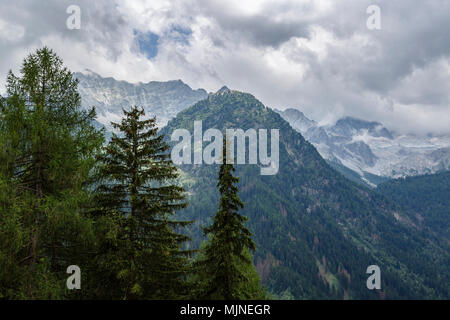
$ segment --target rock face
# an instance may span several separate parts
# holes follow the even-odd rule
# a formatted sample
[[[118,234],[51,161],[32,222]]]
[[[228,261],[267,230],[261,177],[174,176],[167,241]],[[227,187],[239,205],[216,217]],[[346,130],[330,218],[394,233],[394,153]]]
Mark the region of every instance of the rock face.
[[[282,111],[275,109],[273,110],[275,111],[281,115],[285,120],[289,122],[292,127],[299,132],[305,132],[307,131],[311,128],[317,127],[318,123],[313,120],[308,119],[302,112],[296,109],[287,109],[283,111]]]
[[[108,129],[110,129],[110,121],[119,121],[122,113],[122,108],[128,108],[135,105],[144,107],[147,117],[156,116],[159,125],[164,125],[181,111],[201,100],[205,99],[209,94],[203,89],[194,90],[180,80],[164,82],[158,82],[154,81],[147,83],[142,83],[134,84],[123,81],[118,81],[112,78],[104,78],[91,71],[88,70],[82,73],[75,73],[75,77],[79,80],[79,89],[82,99],[82,106],[85,107],[95,106],[98,114],[98,121]]]
[[[314,121],[309,119],[301,112],[295,109],[287,109],[283,111],[276,110],[294,129],[303,134],[305,138],[313,144],[324,158],[328,160],[344,166],[358,173],[366,183],[373,185],[373,182],[367,180],[367,175],[373,175],[394,178],[415,175],[427,174],[450,169],[450,136],[434,136],[420,137],[412,135],[400,135],[392,132],[379,123],[348,117],[338,120],[334,125],[326,126],[320,126]]]

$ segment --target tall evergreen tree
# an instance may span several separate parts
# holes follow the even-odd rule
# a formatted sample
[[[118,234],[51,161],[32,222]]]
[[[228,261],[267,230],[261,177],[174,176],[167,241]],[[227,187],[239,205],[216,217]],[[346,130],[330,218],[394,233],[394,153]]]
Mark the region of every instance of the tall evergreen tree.
[[[172,162],[167,151],[169,147],[164,141],[163,135],[158,135],[155,118],[140,120],[145,114],[143,109],[134,106],[130,111],[124,111],[125,116],[120,123],[113,123],[114,128],[120,131],[120,135],[114,134],[104,153],[99,159],[102,164],[99,173],[102,180],[97,190],[99,225],[101,229],[106,218],[116,231],[111,237],[110,228],[102,230],[110,235],[101,245],[101,252],[97,259],[98,265],[103,266],[112,272],[99,271],[113,283],[118,284],[109,294],[112,298],[135,299],[141,298],[154,299],[178,299],[188,294],[185,279],[188,275],[188,259],[189,251],[182,250],[182,244],[190,238],[177,232],[178,229],[185,226],[191,222],[171,220],[171,216],[178,210],[187,207],[183,188],[173,184],[173,180],[178,177],[177,169]]]
[[[62,293],[66,277],[65,270],[69,265],[80,263],[81,256],[77,255],[92,237],[91,223],[79,209],[88,198],[86,187],[91,170],[95,162],[94,153],[102,146],[103,134],[92,126],[92,121],[95,117],[95,110],[82,111],[80,107],[80,97],[77,91],[77,81],[69,70],[63,66],[62,60],[50,49],[43,48],[28,56],[23,63],[20,76],[9,73],[7,80],[7,96],[0,102],[0,126],[2,150],[1,155],[0,173],[4,182],[0,191],[3,195],[7,192],[14,202],[2,201],[2,218],[17,224],[17,243],[11,247],[17,249],[9,263],[23,274],[29,274],[28,278],[23,277],[12,287],[7,288],[0,286],[0,291],[8,289],[8,297],[48,298],[54,296],[47,289],[51,287],[60,287],[58,295]],[[57,283],[45,283],[45,279],[57,279]],[[0,265],[0,273],[4,271]]]
[[[199,298],[208,299],[238,300],[245,299],[260,299],[265,297],[264,291],[261,287],[259,277],[251,260],[250,251],[255,251],[255,245],[251,237],[251,232],[243,225],[247,218],[238,212],[245,206],[238,196],[238,186],[239,178],[232,175],[235,169],[233,164],[229,164],[224,160],[220,167],[217,186],[220,193],[220,200],[218,210],[214,217],[212,225],[204,229],[205,235],[209,235],[209,240],[202,250],[202,254],[196,263],[200,287]],[[226,158],[227,145],[224,139],[223,148],[223,158]]]

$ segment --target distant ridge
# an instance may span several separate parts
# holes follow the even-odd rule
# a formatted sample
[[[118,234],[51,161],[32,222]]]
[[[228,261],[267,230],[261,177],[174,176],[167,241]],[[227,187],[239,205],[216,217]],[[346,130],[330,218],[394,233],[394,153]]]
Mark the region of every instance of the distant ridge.
[[[75,77],[79,80],[79,90],[82,100],[82,106],[86,108],[91,106],[95,106],[98,114],[98,122],[105,126],[107,129],[111,129],[110,122],[119,120],[122,114],[122,108],[128,108],[134,105],[140,106],[144,108],[148,117],[156,115],[159,125],[164,125],[181,111],[201,100],[207,98],[208,94],[205,90],[201,89],[194,90],[180,80],[175,80],[163,82],[157,81],[151,81],[147,83],[132,83],[117,80],[111,77],[105,78],[90,70],[86,70],[82,72],[75,73]]]
[[[333,164],[333,166],[346,176],[350,175],[361,183],[374,187],[386,178],[393,178],[433,173],[450,169],[450,136],[434,136],[420,137],[412,135],[400,135],[391,131],[378,122],[365,120],[352,117],[345,117],[338,120],[333,125],[320,125],[316,122],[309,119],[298,109],[289,108],[285,110],[275,110],[310,142],[314,145],[322,156]]]

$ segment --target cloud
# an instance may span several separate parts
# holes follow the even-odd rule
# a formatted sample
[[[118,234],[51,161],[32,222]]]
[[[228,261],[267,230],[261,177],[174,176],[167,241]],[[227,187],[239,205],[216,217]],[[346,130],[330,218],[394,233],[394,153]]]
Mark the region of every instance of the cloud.
[[[443,0],[433,0],[417,2],[380,0],[376,2],[381,8],[381,30],[367,30],[367,7],[373,3],[367,0],[334,1],[330,0],[224,1],[214,0],[115,0],[84,0],[70,1],[66,0],[32,1],[3,0],[0,7],[0,86],[9,68],[16,70],[27,53],[43,45],[53,47],[73,71],[92,69],[99,74],[133,82],[142,81],[182,79],[193,87],[215,91],[223,85],[254,94],[268,106],[280,108],[297,107],[316,120],[330,122],[347,115],[378,121],[400,132],[428,133],[450,133],[448,123],[450,111],[450,43],[446,32],[450,29],[450,2]],[[66,8],[72,4],[80,5],[82,15],[81,31],[66,29]]]
[[[2,41],[4,45],[8,45],[8,43],[13,43],[19,41],[23,38],[25,32],[23,27],[19,25],[12,23],[8,23],[2,20],[0,20],[0,41]]]

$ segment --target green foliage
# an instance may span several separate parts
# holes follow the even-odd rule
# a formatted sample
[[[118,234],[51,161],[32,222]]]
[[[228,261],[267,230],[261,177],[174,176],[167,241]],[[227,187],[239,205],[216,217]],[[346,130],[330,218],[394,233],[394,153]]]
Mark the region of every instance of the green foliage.
[[[220,193],[219,209],[214,217],[212,225],[204,229],[204,234],[209,236],[209,241],[203,249],[204,255],[196,264],[201,279],[200,284],[199,297],[203,299],[218,299],[233,300],[261,298],[265,293],[260,288],[259,280],[247,250],[255,250],[255,245],[251,237],[251,232],[243,225],[247,218],[237,212],[244,206],[238,195],[238,189],[235,184],[240,180],[232,174],[235,170],[233,164],[227,164],[225,160],[219,170],[219,177],[217,185]],[[222,153],[226,155],[226,142]]]
[[[38,299],[47,299],[58,298],[62,296],[62,291],[54,275],[51,273],[48,259],[42,258],[37,265],[32,266],[25,264],[23,259],[27,256],[28,245],[33,228],[27,221],[27,217],[32,213],[32,206],[33,198],[25,199],[23,196],[19,198],[17,194],[17,190],[9,182],[2,178],[0,182],[0,288],[0,299],[25,299],[29,298]]]
[[[65,268],[82,260],[82,254],[93,239],[91,221],[83,213],[83,204],[89,200],[85,189],[95,162],[94,155],[103,142],[103,134],[90,125],[95,116],[95,111],[86,112],[80,109],[80,97],[77,91],[77,82],[52,50],[43,48],[28,56],[23,63],[20,76],[9,73],[7,80],[7,96],[0,102],[0,126],[1,160],[0,169],[2,204],[2,229],[0,233],[2,240],[0,274],[0,295],[13,298],[62,298],[64,293]]]
[[[169,219],[177,210],[187,207],[182,188],[170,182],[178,177],[177,169],[171,161],[167,153],[168,147],[162,136],[157,134],[155,119],[140,120],[145,115],[143,110],[134,107],[129,111],[124,111],[125,116],[120,124],[113,123],[114,127],[120,131],[121,136],[113,134],[112,139],[98,159],[100,163],[98,175],[99,184],[96,190],[96,198],[97,208],[92,212],[97,218],[97,232],[100,236],[99,250],[93,262],[98,267],[96,273],[102,273],[108,276],[106,292],[99,292],[99,298],[110,295],[114,298],[131,299],[143,298],[150,299],[168,299],[181,298],[188,294],[188,286],[185,279],[188,275],[188,259],[189,251],[182,250],[182,244],[190,238],[176,231],[191,222],[177,221]]]
[[[450,209],[450,171],[430,175],[402,178],[388,181],[378,186],[377,190],[385,196],[389,198],[398,205],[411,221],[425,232],[435,234],[437,240],[442,239],[442,245],[449,244],[450,227],[449,223]]]

